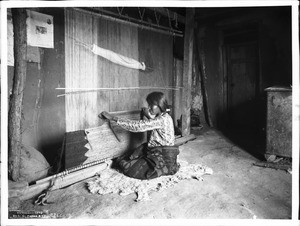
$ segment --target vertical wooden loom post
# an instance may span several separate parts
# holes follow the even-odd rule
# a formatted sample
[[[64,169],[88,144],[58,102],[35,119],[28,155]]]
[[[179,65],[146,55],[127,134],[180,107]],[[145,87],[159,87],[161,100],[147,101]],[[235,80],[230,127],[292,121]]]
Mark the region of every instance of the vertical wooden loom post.
[[[184,49],[183,72],[183,87],[182,104],[183,108],[182,123],[182,136],[186,136],[190,134],[190,117],[191,101],[192,97],[191,97],[192,75],[192,69],[193,53],[194,31],[194,19],[195,9],[193,8],[187,8],[186,11],[185,36],[184,34]]]
[[[12,9],[14,40],[14,73],[12,90],[12,94],[9,103],[8,128],[8,167],[8,171],[12,180],[16,181],[19,179],[20,171],[21,143],[21,118],[22,112],[23,92],[25,87],[27,63],[26,61],[27,49],[27,44],[26,21],[27,15],[25,9]]]

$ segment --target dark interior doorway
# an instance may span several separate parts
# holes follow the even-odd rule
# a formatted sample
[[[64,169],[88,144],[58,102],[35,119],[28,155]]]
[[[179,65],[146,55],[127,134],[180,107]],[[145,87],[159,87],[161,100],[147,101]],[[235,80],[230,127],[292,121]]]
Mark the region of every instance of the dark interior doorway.
[[[257,101],[259,93],[259,64],[258,43],[257,26],[253,25],[243,27],[224,30],[224,41],[226,58],[227,90],[227,114],[228,124],[232,127],[242,128],[245,127],[254,127],[258,126],[258,101]]]
[[[227,91],[228,89],[227,97],[229,121],[230,125],[238,127],[243,126],[251,126],[256,125],[256,111],[257,107],[256,105],[258,80],[257,78],[258,70],[257,55],[256,57],[257,49],[257,43],[253,42],[250,43],[230,44],[226,46],[228,59],[227,64],[228,72],[228,80],[227,84],[228,86]]]
[[[231,140],[258,158],[262,159],[262,154],[264,151],[264,141],[259,132],[261,128],[260,121],[260,104],[259,100],[260,80],[258,25],[254,23],[246,25],[227,28],[223,30],[224,56],[225,67],[224,68],[225,75],[224,80],[226,100],[225,100],[227,112],[226,113],[226,136]]]

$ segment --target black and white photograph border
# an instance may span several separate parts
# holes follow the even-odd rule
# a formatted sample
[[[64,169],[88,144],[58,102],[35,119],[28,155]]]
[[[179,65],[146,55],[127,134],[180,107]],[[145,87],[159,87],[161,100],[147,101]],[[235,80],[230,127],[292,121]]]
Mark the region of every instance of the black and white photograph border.
[[[231,1],[100,1],[1,1],[1,225],[192,225],[299,225],[299,118],[299,2],[289,0]],[[290,67],[291,81],[275,77],[269,81],[286,84],[290,82],[290,89],[274,87],[259,91],[265,94],[266,102],[274,106],[277,102],[274,90],[291,99],[292,134],[291,138],[292,151],[288,156],[270,153],[263,154],[267,161],[257,161],[262,154],[265,143],[244,144],[244,131],[221,133],[214,128],[225,126],[210,110],[208,101],[212,94],[219,92],[206,90],[205,82],[209,80],[206,73],[214,72],[206,58],[207,51],[199,47],[206,37],[205,30],[197,30],[199,43],[194,42],[195,58],[186,47],[190,45],[186,37],[192,38],[188,31],[176,30],[170,23],[177,24],[181,15],[168,10],[164,14],[172,13],[173,18],[167,15],[166,27],[159,26],[148,31],[143,16],[147,7],[189,9],[185,12],[194,13],[196,8],[206,9],[215,8],[228,10],[233,8],[290,7],[291,17],[291,50],[292,58]],[[40,109],[32,115],[22,114],[24,140],[41,148],[52,142],[43,137],[45,144],[39,144],[35,137],[31,137],[31,132],[43,134],[33,120],[49,120],[41,114],[41,99],[50,90],[55,93],[54,112],[62,106],[69,109],[58,113],[70,118],[70,122],[63,126],[53,120],[53,127],[58,126],[65,129],[62,141],[51,148],[59,149],[54,157],[46,153],[44,158],[31,147],[22,146],[22,150],[30,155],[34,153],[52,174],[61,176],[61,184],[49,183],[36,198],[34,202],[26,200],[23,205],[24,209],[19,208],[19,202],[9,203],[8,197],[12,194],[8,189],[11,185],[18,194],[23,183],[13,185],[7,176],[10,170],[8,148],[9,144],[9,100],[12,94],[13,62],[9,34],[12,30],[9,24],[9,16],[12,8],[45,9],[31,14],[31,25],[38,27],[39,38],[27,29],[27,34],[32,34],[31,47],[27,49],[27,62],[31,62],[29,70],[41,73],[27,78],[26,85],[31,85],[33,90],[26,95],[35,95],[33,103],[21,107]],[[180,166],[179,171],[173,176],[162,176],[142,183],[110,169],[114,162],[110,159],[118,159],[129,144],[123,141],[133,139],[131,135],[116,125],[122,124],[122,117],[136,120],[140,115],[139,109],[147,106],[146,98],[149,93],[157,90],[165,92],[172,105],[170,115],[175,119],[175,145],[180,146],[177,162]],[[72,16],[83,25],[87,18],[74,16],[73,10],[66,10],[63,16],[58,17],[63,21],[68,21],[70,27],[61,35],[55,33],[55,15],[48,13],[54,8],[75,9],[114,7],[118,9],[120,23],[136,24],[129,19],[139,22],[138,28],[125,32],[120,25],[114,32],[124,33],[127,40],[138,38],[138,44],[144,45],[147,40],[150,47],[162,47],[155,52],[163,54],[154,56],[150,49],[142,50],[133,46],[134,42],[129,43],[131,50],[126,53],[121,45],[117,46],[103,42],[100,36],[85,37],[85,33],[77,30],[71,20]],[[266,195],[259,201],[269,203],[267,212],[273,213],[272,206],[275,202],[282,202],[280,209],[284,212],[290,209],[289,218],[276,216],[269,219],[261,219],[259,214],[251,209],[260,191],[268,189],[281,183],[291,187],[291,192],[278,189],[278,193],[286,193],[281,197],[290,197],[290,201],[272,199],[272,194]],[[80,107],[60,101],[83,93],[88,98],[96,95],[95,101],[103,100],[106,106],[92,108],[98,112],[87,112],[86,116],[95,115],[90,118],[80,121]],[[67,89],[63,87],[82,84],[71,81],[73,76],[79,76],[81,67],[89,67],[88,72],[97,73],[115,73],[120,76],[114,80],[90,81],[79,88]],[[60,71],[48,72],[52,66],[41,60],[48,53],[42,48],[51,48],[57,53],[52,62],[58,63],[67,59],[63,58],[66,51],[72,52],[76,48],[81,49],[82,56],[71,56],[67,65],[59,65],[65,73],[64,81],[60,81]],[[251,26],[245,28],[245,35],[233,36],[234,30],[227,27],[226,22],[217,25],[228,32],[223,44],[230,55],[226,55],[228,61],[234,60],[237,49],[234,41],[236,37],[246,39],[255,35]],[[239,195],[228,197],[225,192],[233,192],[234,184],[238,180],[246,186],[251,187],[248,199]],[[179,77],[174,81],[161,75],[171,67],[189,75],[187,79]],[[222,171],[228,181],[218,188],[203,188],[206,183],[219,180]],[[124,19],[121,10],[126,7],[139,8],[136,19],[130,17]],[[130,190],[102,185],[116,183],[116,180],[136,186]],[[174,42],[183,39],[177,50],[173,45],[163,46],[169,41],[165,33],[171,33]],[[159,203],[160,196],[171,205],[170,198],[183,195],[172,206],[164,207],[163,202]],[[123,214],[125,210],[132,210],[134,205],[140,210],[150,208],[141,214]],[[43,72],[57,80],[53,83],[48,83],[48,88],[42,86],[46,84],[42,77]],[[291,161],[292,168],[277,168],[273,166],[279,162]],[[228,106],[233,101],[239,101],[230,95],[221,100]],[[226,88],[233,84],[235,77],[226,74]],[[86,211],[73,213],[70,204],[83,207]],[[159,63],[171,54],[176,54],[183,63],[172,59]],[[30,178],[29,185],[45,182],[44,178]],[[257,178],[265,178],[271,176],[255,188],[252,182]],[[108,111],[112,116],[112,120],[101,118],[101,111]],[[230,174],[236,169],[244,171],[241,175],[248,173],[248,178],[239,178],[238,173]],[[259,123],[263,123],[274,115],[265,111],[264,116]],[[114,153],[105,153],[99,157],[99,150],[109,150],[113,144]],[[108,17],[108,21],[118,20],[113,15],[106,12],[102,17]],[[44,24],[35,24],[34,18],[40,16],[45,20]],[[132,146],[137,147],[146,137],[138,137]],[[98,146],[94,134],[102,136],[100,140],[106,145]],[[68,200],[63,207],[54,211],[58,202]],[[239,122],[240,112],[235,111],[232,121]],[[148,18],[147,23],[159,23],[156,13],[152,20]],[[96,39],[105,46],[101,48],[90,42]],[[142,76],[144,83],[129,83]],[[224,212],[219,215],[211,212],[215,207]],[[139,29],[143,30],[142,41],[135,32]],[[120,75],[133,72],[128,81]],[[95,18],[101,13],[90,10],[91,17]],[[251,52],[254,48],[253,44],[241,50]],[[106,213],[106,205],[112,205],[112,213]],[[267,126],[257,133],[270,133]],[[106,65],[101,68],[97,64],[97,58]],[[234,219],[235,212],[241,213],[241,219]],[[150,34],[159,38],[159,42],[152,41]],[[39,172],[39,164],[29,166]],[[280,137],[276,137],[278,146],[288,142],[280,142]],[[198,199],[195,205],[189,203],[189,199]],[[85,189],[86,194],[80,195],[78,201],[75,197]],[[58,131],[49,127],[48,135]],[[197,193],[204,198],[203,203],[196,197]],[[97,172],[106,169],[101,178]],[[93,83],[104,86],[94,89]],[[252,150],[243,152],[243,145]],[[281,180],[284,174],[292,179]],[[70,149],[56,148],[62,144]],[[63,165],[52,165],[58,161],[62,161]],[[142,190],[146,186],[150,187],[149,192]],[[185,15],[185,23],[192,15]],[[262,134],[251,134],[255,139]],[[108,30],[109,24],[100,24]],[[80,57],[87,61],[79,64]],[[61,212],[61,208],[67,209],[66,214]],[[182,184],[183,188],[177,189],[177,184]],[[154,34],[150,32],[155,29],[160,30]],[[146,76],[154,76],[154,82]],[[132,93],[140,97],[134,100]],[[189,207],[181,210],[181,204]],[[213,45],[215,40],[210,40],[208,44]],[[253,123],[251,118],[247,118],[249,124]],[[222,197],[223,201],[218,203],[218,197]],[[115,96],[106,93],[118,92]],[[9,210],[10,204],[17,207]],[[274,54],[285,54],[274,50]],[[90,20],[93,24],[97,24],[96,20]],[[192,24],[194,29],[200,24]],[[224,51],[217,47],[214,51]],[[185,112],[181,109],[188,109],[192,111]],[[245,112],[250,109],[241,107]],[[92,78],[84,74],[85,79]],[[63,155],[69,159],[60,159]],[[207,216],[202,218],[200,212]],[[66,47],[66,39],[70,45]],[[77,157],[71,158],[75,152]],[[203,15],[198,17],[208,19]],[[191,66],[195,61],[196,67]],[[155,69],[161,71],[156,74]],[[201,76],[195,77],[198,72]],[[71,181],[68,185],[67,178]],[[226,114],[226,120],[230,120]],[[77,121],[77,125],[71,121]]]

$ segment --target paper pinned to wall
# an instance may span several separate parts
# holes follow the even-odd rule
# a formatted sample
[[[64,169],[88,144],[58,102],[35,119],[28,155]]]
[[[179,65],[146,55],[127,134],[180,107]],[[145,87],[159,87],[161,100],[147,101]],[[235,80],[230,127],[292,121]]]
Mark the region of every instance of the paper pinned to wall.
[[[53,16],[48,15],[40,13],[33,11],[27,10],[27,13],[28,17],[26,22],[27,26],[27,44],[31,46],[41,47],[46,48],[52,48],[54,47],[53,34]]]

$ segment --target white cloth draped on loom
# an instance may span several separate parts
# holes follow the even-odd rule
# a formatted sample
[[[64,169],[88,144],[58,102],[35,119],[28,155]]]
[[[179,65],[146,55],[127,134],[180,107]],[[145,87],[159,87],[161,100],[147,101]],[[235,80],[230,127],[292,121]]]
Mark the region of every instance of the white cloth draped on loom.
[[[130,68],[144,70],[146,69],[145,63],[143,62],[139,62],[133,59],[121,55],[109,50],[105,49],[102,48],[94,44],[93,43],[92,51],[93,53],[102,57],[114,63]]]

